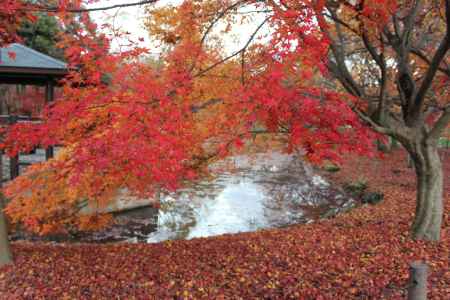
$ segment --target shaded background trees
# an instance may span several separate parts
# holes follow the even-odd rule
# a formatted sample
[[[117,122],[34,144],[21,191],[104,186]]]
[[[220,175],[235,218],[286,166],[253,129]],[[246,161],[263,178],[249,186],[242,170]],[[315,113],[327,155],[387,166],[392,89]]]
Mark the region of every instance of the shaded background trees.
[[[64,59],[64,51],[57,46],[62,29],[55,16],[50,16],[44,13],[37,13],[36,18],[33,22],[27,21],[21,24],[17,31],[18,36],[22,39],[22,43],[27,46],[40,52],[59,59]]]

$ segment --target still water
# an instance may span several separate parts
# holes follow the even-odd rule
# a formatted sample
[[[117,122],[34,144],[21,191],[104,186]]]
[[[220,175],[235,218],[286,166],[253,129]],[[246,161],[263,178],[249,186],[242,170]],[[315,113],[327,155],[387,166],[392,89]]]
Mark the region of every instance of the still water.
[[[147,241],[151,243],[174,239],[189,239],[199,237],[205,237],[229,233],[252,231],[264,228],[280,227],[300,223],[307,223],[317,219],[335,214],[353,205],[353,201],[344,195],[342,191],[333,187],[319,175],[315,174],[311,167],[296,157],[275,152],[256,155],[255,157],[237,156],[211,167],[215,175],[214,179],[196,184],[174,194],[164,196],[159,210],[156,230],[149,235]]]

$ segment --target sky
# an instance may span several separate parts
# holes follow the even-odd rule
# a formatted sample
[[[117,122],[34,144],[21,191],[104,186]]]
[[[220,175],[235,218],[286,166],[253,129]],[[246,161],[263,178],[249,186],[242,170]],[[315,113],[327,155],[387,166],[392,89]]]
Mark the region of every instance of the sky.
[[[92,12],[91,15],[98,24],[107,23],[111,23],[113,20],[114,27],[124,29],[130,33],[133,40],[144,39],[143,44],[150,49],[150,53],[157,55],[160,50],[151,43],[150,38],[147,32],[144,28],[143,24],[145,16],[145,11],[143,6],[133,6],[123,8],[97,12]],[[236,26],[233,30],[230,35],[224,38],[224,43],[225,47],[224,51],[226,56],[240,49],[245,43],[247,39],[256,28],[262,20],[262,16],[256,16],[253,23],[240,26]],[[108,6],[112,5],[136,2],[138,0],[100,0],[100,1],[89,6],[90,8]],[[155,5],[159,6],[172,4],[173,5],[177,5],[183,2],[183,0],[160,0]],[[119,43],[117,41],[113,43],[113,49],[120,49]]]
[[[92,12],[90,14],[99,25],[103,23],[109,23],[113,22],[113,26],[116,28],[121,28],[131,33],[132,40],[137,40],[143,37],[145,45],[150,45],[150,40],[148,34],[143,25],[145,13],[143,6],[132,6],[123,8],[104,11]],[[99,2],[89,6],[90,8],[107,6],[126,3],[136,2],[136,0],[100,0]],[[114,43],[112,48],[117,48],[119,43]],[[176,2],[174,1],[164,1],[167,2]]]

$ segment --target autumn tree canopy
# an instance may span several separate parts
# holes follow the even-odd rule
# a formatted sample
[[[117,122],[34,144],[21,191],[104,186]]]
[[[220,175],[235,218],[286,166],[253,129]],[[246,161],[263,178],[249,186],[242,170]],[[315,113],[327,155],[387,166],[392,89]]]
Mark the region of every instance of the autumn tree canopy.
[[[54,159],[31,167],[5,189],[12,201],[6,210],[14,221],[22,221],[35,231],[46,232],[69,224],[83,228],[104,224],[108,219],[97,217],[81,217],[76,213],[88,202],[106,205],[122,187],[140,196],[152,196],[156,189],[173,190],[204,175],[210,162],[225,157],[259,132],[282,133],[286,138],[286,151],[302,151],[310,161],[337,160],[344,153],[374,154],[374,139],[386,134],[398,139],[413,156],[418,176],[418,213],[413,230],[418,238],[438,239],[442,212],[442,174],[434,141],[449,122],[448,93],[449,1],[254,1],[185,1],[177,7],[148,8],[147,27],[152,38],[166,47],[159,67],[139,59],[150,50],[136,45],[121,53],[111,50],[111,39],[92,22],[82,0],[59,2],[60,6],[45,6],[14,0],[0,6],[0,23],[18,24],[36,10],[54,13],[65,27],[76,20],[82,24],[73,35],[62,36],[60,42],[72,71],[65,81],[63,96],[46,109],[41,124],[19,124],[7,131],[3,147],[9,155],[28,151],[37,146],[63,145],[65,149]],[[229,55],[224,55],[222,37],[238,22],[246,22],[249,14],[257,15],[261,21],[247,38],[242,48]],[[1,44],[16,39],[14,27],[1,32]],[[438,185],[429,185],[434,177]]]

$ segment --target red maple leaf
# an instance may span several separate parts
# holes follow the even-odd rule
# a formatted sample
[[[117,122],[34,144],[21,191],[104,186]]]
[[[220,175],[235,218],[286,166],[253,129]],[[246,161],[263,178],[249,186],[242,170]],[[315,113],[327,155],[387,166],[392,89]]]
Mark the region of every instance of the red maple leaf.
[[[9,58],[13,60],[17,59],[16,58],[16,53],[12,51],[8,51],[7,53]]]

